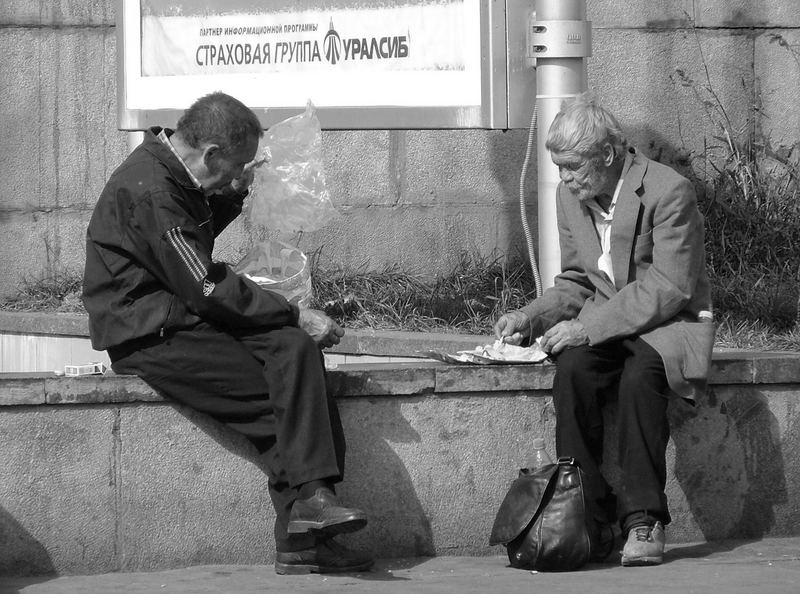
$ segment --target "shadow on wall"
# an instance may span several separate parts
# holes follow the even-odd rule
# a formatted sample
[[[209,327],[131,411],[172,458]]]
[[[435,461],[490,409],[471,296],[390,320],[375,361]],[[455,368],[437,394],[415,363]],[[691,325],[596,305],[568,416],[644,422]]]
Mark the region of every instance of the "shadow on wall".
[[[349,537],[349,541],[354,546],[371,550],[376,557],[410,557],[435,556],[435,550],[431,524],[416,493],[413,479],[392,444],[412,444],[421,442],[420,436],[402,415],[401,405],[406,399],[383,400],[374,406],[363,406],[363,400],[356,406],[349,406],[350,402],[346,398],[339,401],[348,447],[345,478],[341,491],[347,501],[367,511],[370,519],[365,530]]]
[[[718,391],[711,388],[693,411],[685,408],[676,409],[671,417],[676,450],[675,475],[682,487],[695,520],[707,541],[734,538],[759,538],[773,531],[776,521],[773,507],[787,501],[787,489],[778,422],[770,410],[767,397],[753,389],[734,388]]]
[[[0,507],[0,576],[52,576],[56,573],[50,557],[46,549],[10,514],[4,509]]]
[[[336,489],[344,504],[362,509],[368,513],[369,523],[365,529],[354,534],[338,537],[349,546],[368,550],[376,557],[422,557],[435,555],[432,531],[429,521],[416,494],[412,479],[400,458],[389,443],[414,443],[420,441],[420,436],[401,415],[400,402],[393,402],[390,406],[384,399],[377,407],[350,407],[348,398],[341,398],[338,402],[347,444],[344,480]],[[176,410],[221,446],[230,452],[251,462],[266,472],[254,447],[242,436],[207,416],[182,406],[175,406]],[[264,497],[268,499],[265,475],[265,488]],[[264,532],[271,535],[271,524]]]
[[[638,128],[632,128],[627,136],[629,143],[649,158],[672,168],[685,177],[691,179],[693,175],[691,168],[691,156],[686,148],[673,145],[660,132],[649,127],[649,126]]]

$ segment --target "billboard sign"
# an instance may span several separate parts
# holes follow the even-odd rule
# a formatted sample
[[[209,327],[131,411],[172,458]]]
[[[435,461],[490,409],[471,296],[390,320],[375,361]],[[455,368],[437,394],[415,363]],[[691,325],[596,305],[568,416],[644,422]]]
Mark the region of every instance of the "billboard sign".
[[[153,123],[167,123],[198,97],[218,89],[233,95],[254,109],[267,124],[303,109],[309,99],[318,109],[323,127],[361,128],[376,127],[488,127],[494,117],[492,93],[505,92],[505,84],[493,81],[492,55],[505,56],[505,35],[493,42],[491,18],[502,20],[503,12],[486,0],[363,0],[272,2],[260,0],[118,0],[118,30],[120,37],[120,128],[137,129]]]

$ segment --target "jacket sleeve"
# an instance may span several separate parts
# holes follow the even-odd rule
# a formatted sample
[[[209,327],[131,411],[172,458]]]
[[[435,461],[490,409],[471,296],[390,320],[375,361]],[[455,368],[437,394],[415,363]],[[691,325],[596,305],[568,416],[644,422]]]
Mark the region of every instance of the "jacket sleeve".
[[[224,190],[213,194],[208,198],[210,209],[211,207],[214,227],[214,236],[216,237],[234,220],[241,214],[243,206],[243,202],[249,193],[249,191],[244,194],[236,193],[231,187]]]
[[[553,286],[544,291],[541,296],[521,309],[532,322],[531,340],[537,338],[552,326],[561,321],[576,318],[585,303],[594,293],[594,289],[580,260],[575,239],[567,222],[567,218],[562,205],[562,199],[559,194],[557,204],[557,219],[561,260],[561,272],[555,277]]]
[[[638,335],[675,317],[685,308],[695,292],[699,277],[704,268],[704,233],[702,217],[697,207],[694,190],[688,180],[681,178],[679,182],[670,185],[657,199],[653,207],[651,238],[640,236],[639,241],[652,241],[652,260],[649,264],[645,261],[635,262],[637,277],[603,303],[593,303],[582,311],[579,318],[586,328],[592,345],[630,335]]]
[[[299,310],[279,294],[263,289],[250,280],[237,274],[226,264],[212,262],[213,238],[210,230],[204,228],[206,223],[197,223],[180,207],[179,202],[163,196],[139,208],[134,219],[141,229],[137,236],[144,238],[153,257],[152,272],[188,309],[207,321],[234,328],[259,327],[278,327],[297,324]]]

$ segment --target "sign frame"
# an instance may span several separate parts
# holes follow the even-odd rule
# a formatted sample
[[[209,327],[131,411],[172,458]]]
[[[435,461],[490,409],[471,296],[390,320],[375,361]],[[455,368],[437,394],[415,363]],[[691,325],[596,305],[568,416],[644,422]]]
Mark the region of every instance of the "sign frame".
[[[510,116],[509,102],[532,106],[535,93],[532,81],[536,75],[526,62],[519,68],[519,56],[510,59],[509,54],[525,47],[525,12],[530,3],[519,0],[471,0],[477,3],[479,11],[479,39],[464,43],[479,43],[480,95],[478,105],[319,105],[314,103],[323,129],[463,129],[468,128],[503,129],[528,126],[528,117]],[[120,130],[143,130],[153,126],[174,127],[182,112],[195,97],[182,106],[141,108],[131,99],[144,79],[141,72],[133,72],[136,61],[141,68],[141,53],[137,56],[134,50],[141,51],[141,0],[116,0],[118,126]],[[306,104],[269,106],[253,105],[243,99],[252,108],[265,128],[303,111]],[[219,90],[238,95],[225,86],[225,75],[209,75],[207,82],[202,74],[208,92]],[[138,14],[140,19],[137,24],[130,14]]]

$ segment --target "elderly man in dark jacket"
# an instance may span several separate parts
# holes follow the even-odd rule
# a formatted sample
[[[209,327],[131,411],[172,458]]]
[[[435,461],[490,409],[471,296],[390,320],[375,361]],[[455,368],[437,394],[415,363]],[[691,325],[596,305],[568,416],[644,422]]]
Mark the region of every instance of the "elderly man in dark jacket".
[[[276,571],[280,573],[352,571],[370,568],[372,560],[368,555],[343,548],[332,536],[362,528],[368,520],[361,510],[341,506],[332,487],[343,478],[345,443],[335,401],[327,396],[321,348],[338,343],[345,331],[320,311],[299,308],[232,271],[228,265],[211,260],[215,237],[239,214],[253,178],[253,163],[263,131],[255,114],[238,100],[222,93],[214,93],[197,100],[180,118],[175,131],[155,127],[146,132],[144,142],[116,169],[102,192],[88,228],[83,300],[89,314],[91,339],[95,349],[108,351],[114,372],[137,375],[168,399],[204,413],[245,436],[255,445],[268,472],[269,492],[275,509]]]

